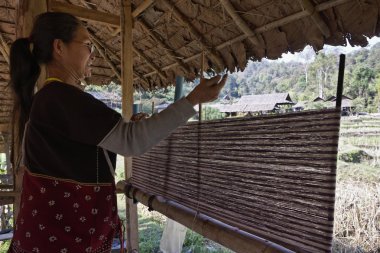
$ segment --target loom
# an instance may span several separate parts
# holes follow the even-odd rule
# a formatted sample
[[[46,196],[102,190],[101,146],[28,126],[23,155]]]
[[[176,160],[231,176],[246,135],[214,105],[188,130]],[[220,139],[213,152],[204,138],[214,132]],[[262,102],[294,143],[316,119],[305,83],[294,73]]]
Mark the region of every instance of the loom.
[[[265,252],[330,252],[332,244],[333,231],[336,167],[341,109],[341,102],[345,56],[341,54],[336,108],[302,112],[244,118],[227,119],[195,123],[190,123],[178,129],[147,153],[133,160],[133,177],[123,186],[127,196],[165,214],[194,230],[194,220],[201,225],[196,231],[238,252],[252,252],[251,247],[259,241],[271,249]],[[240,243],[232,242],[241,239]],[[230,235],[226,236],[226,230]]]

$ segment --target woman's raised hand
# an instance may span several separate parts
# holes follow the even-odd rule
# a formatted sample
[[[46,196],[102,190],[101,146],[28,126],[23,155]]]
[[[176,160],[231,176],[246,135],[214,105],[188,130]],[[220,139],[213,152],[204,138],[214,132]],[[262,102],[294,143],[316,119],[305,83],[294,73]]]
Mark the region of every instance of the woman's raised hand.
[[[226,74],[222,77],[219,75],[209,79],[201,79],[201,80],[200,84],[193,89],[188,95],[187,97],[186,97],[191,104],[195,105],[200,103],[204,103],[213,101],[217,99],[221,90],[224,86],[226,82],[228,75]]]

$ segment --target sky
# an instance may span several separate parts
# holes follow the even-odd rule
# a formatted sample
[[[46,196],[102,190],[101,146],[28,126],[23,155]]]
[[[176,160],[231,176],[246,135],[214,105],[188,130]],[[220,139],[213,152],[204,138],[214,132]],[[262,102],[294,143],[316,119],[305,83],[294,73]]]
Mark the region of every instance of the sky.
[[[283,57],[277,60],[280,61],[287,62],[292,61],[304,61],[304,59],[299,56],[303,54],[307,51],[312,51],[313,49],[309,46],[308,46],[301,52],[293,54],[291,53],[285,53],[281,56]],[[362,48],[358,46],[352,47],[347,41],[347,46],[333,46],[325,45],[322,51],[328,51],[333,48],[335,48],[333,49],[339,48],[340,52],[343,53],[350,53],[356,50],[358,50]],[[367,47],[365,48],[370,48],[377,43],[380,42],[380,37],[372,37],[371,39],[367,39],[369,43]]]

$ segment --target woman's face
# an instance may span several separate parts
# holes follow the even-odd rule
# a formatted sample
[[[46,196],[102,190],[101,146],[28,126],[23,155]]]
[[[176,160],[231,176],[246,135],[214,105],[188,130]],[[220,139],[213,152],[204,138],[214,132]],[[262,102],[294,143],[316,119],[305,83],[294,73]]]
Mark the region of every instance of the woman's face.
[[[66,67],[70,68],[69,71],[74,71],[78,78],[91,77],[91,65],[95,57],[94,54],[94,47],[90,39],[89,34],[86,28],[80,25],[77,30],[74,34],[74,36],[71,42],[67,43],[67,50],[65,56],[65,63]]]

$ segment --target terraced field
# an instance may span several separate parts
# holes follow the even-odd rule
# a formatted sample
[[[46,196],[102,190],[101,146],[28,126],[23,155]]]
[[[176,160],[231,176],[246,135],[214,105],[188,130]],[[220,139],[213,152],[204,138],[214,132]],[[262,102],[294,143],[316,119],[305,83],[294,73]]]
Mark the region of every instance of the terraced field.
[[[335,226],[335,235],[334,252],[380,252],[380,117],[376,115],[371,116],[351,117],[346,117],[342,118],[341,127],[341,136],[339,146],[339,154],[336,199]]]

